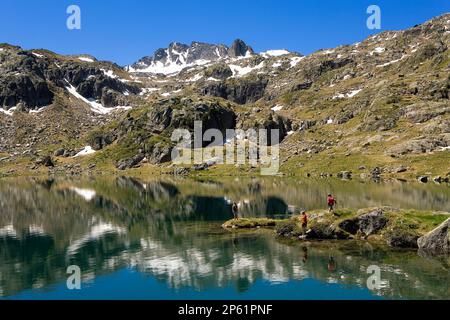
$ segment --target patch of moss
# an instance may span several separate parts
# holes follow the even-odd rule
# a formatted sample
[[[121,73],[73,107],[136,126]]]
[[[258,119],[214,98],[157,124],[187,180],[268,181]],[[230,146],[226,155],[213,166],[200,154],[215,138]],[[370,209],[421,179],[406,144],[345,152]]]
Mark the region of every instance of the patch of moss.
[[[224,228],[233,228],[242,229],[257,228],[259,227],[264,228],[271,227],[275,227],[277,223],[281,223],[279,222],[283,220],[279,220],[264,218],[242,218],[238,219],[233,219],[226,222],[223,225]]]

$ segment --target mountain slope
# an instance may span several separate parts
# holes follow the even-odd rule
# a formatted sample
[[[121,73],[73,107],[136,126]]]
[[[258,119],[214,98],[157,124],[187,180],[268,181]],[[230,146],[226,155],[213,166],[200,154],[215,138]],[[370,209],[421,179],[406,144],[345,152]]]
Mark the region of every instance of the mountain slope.
[[[142,165],[147,160],[155,165],[168,161],[172,145],[170,135],[174,128],[192,129],[193,121],[201,119],[209,124],[206,128],[279,128],[283,140],[281,146],[282,173],[329,175],[344,170],[367,176],[390,175],[445,175],[450,172],[450,106],[449,102],[450,74],[450,15],[446,14],[404,31],[388,31],[370,37],[359,43],[316,52],[306,57],[283,50],[274,50],[258,54],[239,39],[230,47],[193,42],[191,46],[175,43],[123,70],[108,62],[99,62],[88,56],[65,57],[44,51],[25,51],[4,45],[0,53],[0,96],[2,105],[0,141],[2,148],[0,167],[15,168],[15,163],[34,163],[37,157],[63,149],[72,155],[89,145],[97,151],[94,155],[72,159],[57,157],[56,162],[87,165],[114,166],[123,169]],[[75,112],[86,119],[64,134],[53,124],[61,109],[60,120]],[[53,144],[39,143],[39,128],[47,123],[54,128],[47,134]],[[21,83],[31,83],[34,91],[27,92]],[[208,171],[221,174],[221,166],[215,166]],[[31,136],[38,140],[33,144],[27,139]],[[124,106],[134,108],[130,110],[116,109]],[[28,114],[29,109],[41,112]],[[51,105],[42,111],[42,105]],[[39,120],[39,125],[30,125]]]

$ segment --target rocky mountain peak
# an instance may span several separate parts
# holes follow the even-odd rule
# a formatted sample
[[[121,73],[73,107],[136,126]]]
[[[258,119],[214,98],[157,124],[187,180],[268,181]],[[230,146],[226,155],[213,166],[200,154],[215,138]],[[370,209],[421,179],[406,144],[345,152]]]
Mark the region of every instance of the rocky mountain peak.
[[[245,56],[250,54],[254,54],[254,53],[253,49],[240,39],[236,39],[228,50],[228,55],[233,58],[238,57]]]
[[[253,49],[240,39],[236,39],[233,43],[231,47],[221,44],[212,44],[195,41],[188,45],[176,42],[172,42],[167,48],[163,48],[156,50],[153,56],[148,56],[141,59],[133,65],[126,67],[127,71],[132,72],[138,72],[160,74],[173,74],[179,72],[183,69],[190,66],[204,65],[222,60],[240,57],[248,56],[254,53]]]

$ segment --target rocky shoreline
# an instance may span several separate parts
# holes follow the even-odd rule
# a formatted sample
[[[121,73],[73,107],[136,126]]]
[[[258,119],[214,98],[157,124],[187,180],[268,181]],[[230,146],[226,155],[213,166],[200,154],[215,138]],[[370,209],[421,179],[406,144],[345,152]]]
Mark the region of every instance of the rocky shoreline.
[[[264,228],[273,229],[276,237],[301,241],[340,240],[360,240],[372,242],[382,242],[393,248],[400,248],[417,249],[434,254],[450,254],[450,212],[434,212],[398,209],[389,207],[381,207],[356,210],[341,209],[331,213],[325,210],[320,210],[309,212],[309,222],[305,231],[300,227],[299,217],[295,215],[286,219],[250,218],[243,218],[236,220],[230,220],[224,223],[222,227],[229,230],[244,230]]]

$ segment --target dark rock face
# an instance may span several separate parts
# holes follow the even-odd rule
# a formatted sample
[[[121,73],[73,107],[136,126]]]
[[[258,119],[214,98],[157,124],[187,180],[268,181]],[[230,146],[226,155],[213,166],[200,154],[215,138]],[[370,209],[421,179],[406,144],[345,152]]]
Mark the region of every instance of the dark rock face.
[[[254,53],[253,49],[245,44],[245,42],[239,39],[236,39],[228,50],[228,55],[233,58],[236,57],[246,56],[247,53],[253,54]]]
[[[359,232],[364,235],[367,236],[374,234],[381,230],[386,226],[388,222],[388,218],[383,214],[382,210],[378,209],[377,210],[358,216],[357,218],[345,220],[340,223],[339,226],[342,230],[354,235]]]
[[[36,57],[30,52],[24,51],[19,48],[13,48],[3,49],[0,53],[0,107],[4,107],[8,109],[22,103],[25,107],[33,109],[51,104],[54,96],[50,89],[45,76],[45,71],[49,66],[49,62]]]
[[[226,56],[227,50],[226,46],[222,45],[215,45],[199,42],[192,42],[191,47],[187,51],[187,60],[186,58],[188,64],[192,64],[199,60],[205,60],[216,61]]]
[[[44,79],[37,77],[30,77],[20,75],[16,77],[13,76],[4,78],[0,76],[0,106],[6,107],[8,109],[21,103],[32,109],[44,106],[49,105],[53,102],[54,95],[50,90],[47,83]]]
[[[233,129],[236,124],[236,116],[232,110],[217,103],[197,101],[196,103],[189,99],[172,98],[161,102],[148,112],[134,118],[129,115],[119,125],[113,132],[106,134],[99,134],[94,136],[93,140],[93,148],[99,148],[109,144],[113,141],[117,141],[118,144],[126,143],[128,148],[135,148],[137,156],[127,159],[122,159],[117,163],[117,167],[122,170],[127,168],[136,166],[146,157],[149,162],[155,164],[165,163],[171,160],[173,147],[175,143],[171,141],[171,136],[174,129],[186,129],[192,133],[194,128],[194,122],[199,120],[202,124],[202,133],[204,133],[209,129],[216,129],[221,130],[224,139],[227,129]],[[213,142],[203,141],[203,148]],[[129,135],[130,131],[134,133],[132,140],[130,142]],[[224,141],[213,141],[214,144],[222,144]]]
[[[152,110],[148,115],[148,125],[156,133],[161,133],[167,129],[172,130],[178,128],[182,128],[190,130],[194,129],[194,121],[202,121],[202,129],[203,133],[209,129],[219,129],[225,135],[226,129],[233,129],[236,124],[236,116],[231,109],[224,107],[217,103],[212,103],[202,102],[194,103],[189,100],[182,101],[176,98],[176,100],[164,102]]]
[[[201,89],[200,93],[207,96],[211,96],[220,97],[242,105],[249,103],[253,103],[262,98],[268,83],[268,79],[259,78],[254,79],[245,79],[226,82],[216,83],[212,83]]]
[[[74,86],[79,94],[88,99],[100,100],[105,107],[113,107],[121,104],[121,95],[127,92],[133,94],[139,94],[140,89],[135,86],[124,83],[117,79],[105,75],[103,71],[97,68],[69,62],[62,64],[58,74],[54,74],[55,78],[54,81],[61,86],[66,86],[68,85],[65,79],[72,85]]]
[[[433,253],[450,253],[450,218],[443,223],[435,229],[430,232],[424,236],[418,239],[418,246],[420,250],[427,251]]]
[[[0,107],[10,108],[22,104],[25,109],[34,109],[52,104],[56,88],[64,88],[72,84],[84,98],[100,100],[105,107],[113,107],[120,104],[122,96],[125,92],[137,95],[140,91],[139,87],[124,83],[118,79],[107,76],[99,66],[92,66],[73,60],[59,60],[58,56],[39,54],[29,51],[24,51],[16,47],[9,47],[0,51]]]

